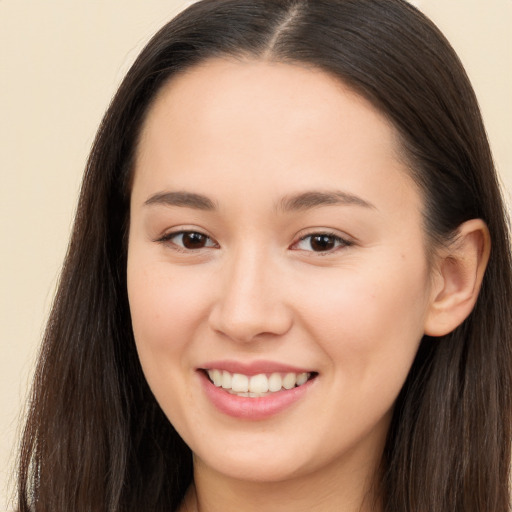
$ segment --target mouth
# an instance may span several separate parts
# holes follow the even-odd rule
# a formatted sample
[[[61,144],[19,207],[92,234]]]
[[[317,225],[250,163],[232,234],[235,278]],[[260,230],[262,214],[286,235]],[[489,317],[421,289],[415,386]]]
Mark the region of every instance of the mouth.
[[[286,391],[303,386],[309,381],[315,378],[319,374],[316,372],[305,372],[297,373],[291,372],[283,373],[279,372],[267,373],[261,373],[253,375],[248,375],[240,373],[232,373],[228,371],[214,368],[209,369],[203,369],[203,371],[211,383],[217,388],[221,388],[230,394],[242,397],[259,398]]]

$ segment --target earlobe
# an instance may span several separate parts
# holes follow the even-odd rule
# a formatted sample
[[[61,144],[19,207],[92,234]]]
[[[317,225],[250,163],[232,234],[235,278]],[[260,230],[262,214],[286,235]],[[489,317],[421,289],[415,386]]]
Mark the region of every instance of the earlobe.
[[[476,302],[490,254],[491,243],[488,228],[484,221],[480,219],[472,219],[462,224],[459,228],[455,240],[438,254],[436,263],[437,273],[433,280],[431,300],[425,323],[424,333],[431,336],[442,336],[452,331],[462,323],[470,314]]]

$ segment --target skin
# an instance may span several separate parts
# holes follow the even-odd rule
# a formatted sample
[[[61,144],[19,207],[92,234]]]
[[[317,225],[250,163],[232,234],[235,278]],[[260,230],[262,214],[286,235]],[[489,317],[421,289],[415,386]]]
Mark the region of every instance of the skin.
[[[182,510],[350,511],[373,510],[371,486],[379,463],[394,404],[424,333],[437,328],[440,334],[457,322],[440,305],[451,292],[463,290],[457,266],[429,268],[422,219],[422,198],[402,159],[395,129],[369,103],[335,79],[319,70],[281,63],[219,59],[202,64],[174,78],[160,92],[147,117],[138,147],[132,192],[127,273],[129,298],[137,349],[146,378],[160,406],[194,453],[194,482]],[[319,373],[304,397],[280,413],[259,421],[229,417],[215,408],[204,393],[198,371],[207,361],[227,359],[244,362],[267,360],[295,365]],[[346,194],[335,203],[283,208],[288,198],[311,191]],[[485,260],[485,230],[481,223],[467,228],[471,262]],[[164,204],[162,193],[183,192],[204,195],[215,208],[205,209],[203,204]],[[204,247],[183,248],[181,231],[202,232]],[[328,232],[333,249],[316,251],[308,235]]]

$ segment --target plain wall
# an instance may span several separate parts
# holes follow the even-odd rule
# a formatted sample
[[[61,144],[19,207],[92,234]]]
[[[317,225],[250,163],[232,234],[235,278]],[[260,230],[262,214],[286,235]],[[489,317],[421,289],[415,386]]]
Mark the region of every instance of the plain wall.
[[[8,500],[21,415],[39,343],[56,285],[70,230],[82,172],[96,129],[114,91],[138,52],[156,30],[190,2],[179,0],[47,0],[43,2],[24,0],[0,0],[0,237],[1,241],[0,294],[0,511],[13,506]],[[512,0],[422,0],[413,2],[435,21],[457,50],[473,83],[480,101],[495,158],[509,197],[512,183]]]

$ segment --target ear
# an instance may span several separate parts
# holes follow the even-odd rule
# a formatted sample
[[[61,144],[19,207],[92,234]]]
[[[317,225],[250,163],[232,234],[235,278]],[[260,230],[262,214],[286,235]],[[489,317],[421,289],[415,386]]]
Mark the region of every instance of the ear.
[[[430,305],[425,322],[424,333],[431,336],[442,336],[452,331],[462,323],[470,314],[476,302],[486,267],[489,259],[491,243],[488,229],[484,221],[480,219],[472,219],[462,224],[457,231],[456,239],[447,247],[442,249],[436,257]]]

